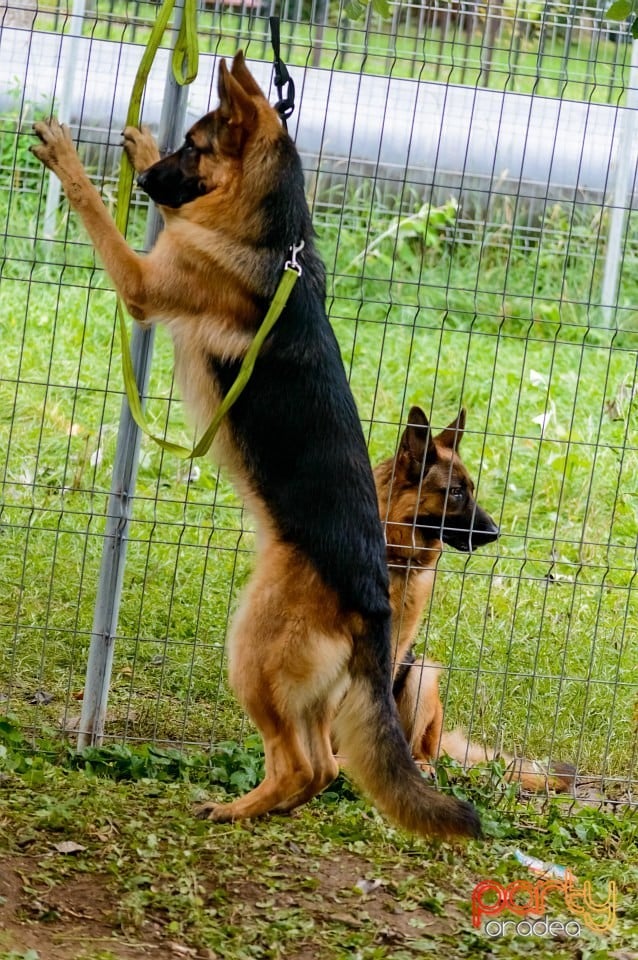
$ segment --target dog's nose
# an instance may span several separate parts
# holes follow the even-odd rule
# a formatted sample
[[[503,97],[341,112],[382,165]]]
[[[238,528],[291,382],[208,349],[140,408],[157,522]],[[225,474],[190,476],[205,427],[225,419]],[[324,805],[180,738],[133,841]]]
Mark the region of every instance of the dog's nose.
[[[488,544],[498,539],[500,532],[500,528],[493,523],[488,526],[478,529],[475,526],[471,531],[470,537],[472,549]]]
[[[486,512],[479,507],[476,511],[470,533],[472,549],[488,544],[498,539],[500,532],[500,528]]]
[[[140,188],[144,189],[147,182],[147,175],[148,171],[144,171],[138,175],[137,179],[137,183]]]

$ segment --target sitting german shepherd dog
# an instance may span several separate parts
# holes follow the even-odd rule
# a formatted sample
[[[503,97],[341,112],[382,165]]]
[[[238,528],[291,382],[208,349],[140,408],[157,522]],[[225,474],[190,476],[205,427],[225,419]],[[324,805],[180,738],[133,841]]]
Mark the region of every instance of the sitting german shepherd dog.
[[[527,790],[538,791],[549,787],[565,791],[573,785],[575,767],[558,761],[551,764],[517,758],[469,742],[461,730],[443,732],[443,710],[438,687],[440,667],[428,659],[415,657],[413,648],[417,632],[432,593],[436,566],[444,543],[462,551],[469,551],[495,540],[499,535],[498,527],[473,498],[474,485],[458,453],[465,425],[465,410],[442,432],[433,437],[426,415],[419,407],[412,407],[396,456],[378,465],[374,470],[381,520],[385,523],[393,625],[394,693],[404,731],[415,759],[426,762],[433,760],[443,753],[466,765],[473,765],[500,756],[506,764],[505,779],[519,781]]]
[[[479,836],[481,826],[473,806],[428,787],[411,755],[392,695],[391,620],[384,538],[364,436],[335,337],[325,314],[325,270],[315,249],[300,160],[293,143],[238,53],[229,70],[222,60],[219,73],[219,107],[193,125],[180,149],[161,160],[149,133],[127,127],[124,145],[145,191],[160,207],[166,226],[149,255],[138,256],[119,233],[78,158],[68,129],[54,120],[36,123],[35,155],[59,177],[71,206],[77,211],[117,291],[132,316],[141,323],[165,322],[173,338],[177,378],[197,427],[207,424],[237,375],[242,360],[269,305],[291,252],[304,244],[299,260],[302,272],[279,319],[265,343],[246,388],[223,421],[215,442],[215,456],[229,471],[258,525],[257,563],[229,636],[229,673],[232,686],[264,738],[266,777],[258,787],[231,803],[204,803],[199,813],[215,822],[291,810],[321,792],[339,772],[330,744],[333,724],[353,775],[382,811],[408,830],[422,834]]]

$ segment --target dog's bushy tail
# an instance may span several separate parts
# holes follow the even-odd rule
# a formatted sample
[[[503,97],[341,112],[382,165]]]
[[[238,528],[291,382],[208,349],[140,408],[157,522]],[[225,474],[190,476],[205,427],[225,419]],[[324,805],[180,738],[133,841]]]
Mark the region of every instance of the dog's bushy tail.
[[[391,690],[389,665],[386,673],[379,651],[385,641],[382,636],[383,623],[371,627],[379,635],[356,638],[350,668],[351,684],[333,725],[338,752],[346,769],[379,809],[393,821],[410,832],[429,837],[451,838],[457,836],[478,837],[482,834],[478,815],[471,804],[440,793],[428,786],[412,757],[401,727]]]
[[[562,792],[567,792],[573,787],[577,769],[572,764],[555,761],[548,762],[515,757],[503,752],[498,752],[471,742],[460,728],[442,734],[439,752],[447,755],[465,766],[472,766],[499,758],[505,762],[504,780],[520,782],[523,787],[531,792],[541,792],[549,788]]]

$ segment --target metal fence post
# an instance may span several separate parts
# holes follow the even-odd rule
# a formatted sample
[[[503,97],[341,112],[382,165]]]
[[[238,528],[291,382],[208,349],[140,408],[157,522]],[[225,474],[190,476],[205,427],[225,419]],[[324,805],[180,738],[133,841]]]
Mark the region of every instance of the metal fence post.
[[[612,194],[608,234],[601,294],[601,322],[607,329],[616,329],[618,325],[619,283],[622,258],[622,246],[627,218],[632,205],[632,197],[635,186],[637,157],[635,141],[638,107],[638,41],[632,41],[632,51],[625,107],[621,114],[622,118],[616,154],[615,171],[611,190]]]
[[[62,74],[61,87],[57,112],[58,121],[67,124],[71,121],[72,109],[73,91],[78,53],[78,42],[82,35],[86,4],[85,0],[73,0],[72,11],[68,26],[68,33],[61,36],[60,59]],[[43,228],[44,237],[49,241],[54,238],[62,183],[52,170],[49,174]]]
[[[95,607],[77,746],[78,750],[89,745],[99,745],[103,738],[128,539],[128,531],[138,468],[141,432],[133,420],[125,397],[122,405],[107,514],[107,523]],[[182,135],[187,103],[187,87],[178,85],[173,76],[169,61],[158,138],[160,151],[175,149]],[[131,355],[140,393],[143,397],[147,391],[155,331],[135,326],[131,340]],[[145,249],[152,247],[161,228],[161,219],[156,209],[151,207],[146,232]],[[177,30],[183,6],[176,2]]]

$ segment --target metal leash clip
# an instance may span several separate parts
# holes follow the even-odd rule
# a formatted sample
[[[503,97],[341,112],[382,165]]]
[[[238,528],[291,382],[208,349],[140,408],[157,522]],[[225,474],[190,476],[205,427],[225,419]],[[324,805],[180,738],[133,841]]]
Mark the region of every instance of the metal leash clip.
[[[302,267],[297,259],[297,255],[301,253],[305,246],[305,242],[302,238],[298,244],[294,244],[290,247],[291,255],[290,259],[285,262],[284,269],[290,269],[294,270],[298,273],[298,277],[302,275]]]
[[[274,55],[274,83],[278,93],[279,99],[275,107],[280,116],[283,126],[287,131],[287,121],[295,110],[295,86],[286,66],[280,57],[280,19],[276,16],[269,17],[271,32],[271,39]]]

